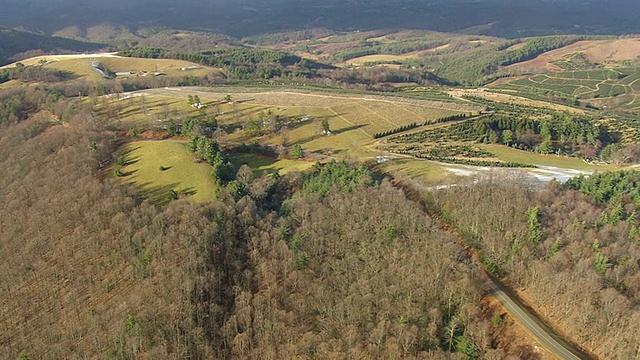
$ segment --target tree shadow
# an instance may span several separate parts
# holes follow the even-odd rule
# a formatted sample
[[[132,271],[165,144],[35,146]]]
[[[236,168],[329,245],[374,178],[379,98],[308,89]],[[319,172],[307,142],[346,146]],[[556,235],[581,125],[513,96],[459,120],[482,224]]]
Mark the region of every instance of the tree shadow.
[[[324,116],[315,116],[311,117],[311,116],[306,120],[292,121],[286,124],[289,130],[297,129],[297,128],[314,123],[318,120],[329,119],[335,116],[326,115]]]
[[[127,177],[132,175],[138,171],[137,168],[136,170],[126,171],[127,172],[122,172],[122,177]]]
[[[196,194],[197,194],[197,189],[196,191],[194,187],[190,187],[182,190],[178,192],[179,195],[192,196]]]
[[[165,185],[157,186],[151,186],[152,182],[146,182],[144,183],[132,183],[140,197],[153,203],[159,205],[164,205],[170,202],[173,198],[169,193],[173,190],[177,194],[179,193],[175,190],[181,183],[173,183]]]
[[[134,157],[136,158],[129,159],[125,157],[125,161],[124,166],[132,165],[137,163],[139,161],[140,157],[139,155],[138,157]]]
[[[358,124],[360,125],[355,125],[339,129],[332,131],[332,134],[337,135],[346,132],[359,129],[366,126],[370,124]]]
[[[367,124],[362,124],[358,125],[355,125],[332,131],[331,135],[328,136],[338,135],[349,131],[356,130],[360,128],[369,125]],[[298,143],[303,144],[309,142],[310,142],[319,138],[327,136],[328,135],[322,134],[316,134],[302,139],[298,141]]]

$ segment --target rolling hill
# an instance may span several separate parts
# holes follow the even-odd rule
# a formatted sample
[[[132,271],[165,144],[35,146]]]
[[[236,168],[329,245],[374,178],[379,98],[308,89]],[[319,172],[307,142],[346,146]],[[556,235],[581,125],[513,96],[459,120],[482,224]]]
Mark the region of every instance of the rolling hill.
[[[56,52],[54,53],[94,51],[104,47],[104,45],[93,43],[89,43],[57,37],[45,36],[22,31],[19,31],[0,27],[0,66],[9,63],[17,54],[19,58],[25,57],[21,53],[29,52],[32,54]]]

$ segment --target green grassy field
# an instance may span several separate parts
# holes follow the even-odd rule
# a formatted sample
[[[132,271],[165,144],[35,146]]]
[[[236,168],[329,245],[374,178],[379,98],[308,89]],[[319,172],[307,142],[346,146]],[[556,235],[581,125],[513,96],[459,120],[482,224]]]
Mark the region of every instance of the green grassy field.
[[[311,168],[314,164],[314,162],[301,160],[277,159],[257,154],[235,154],[231,156],[232,162],[237,170],[241,165],[246,164],[254,170],[255,176],[261,176],[267,173],[273,173],[277,171],[280,175],[283,175],[293,171],[303,171]]]
[[[258,119],[263,113],[286,118],[288,122],[287,131],[271,133],[267,131],[256,139],[261,143],[276,145],[300,143],[304,149],[339,157],[346,156],[369,158],[376,156],[376,142],[372,137],[374,133],[393,129],[413,122],[420,123],[455,114],[477,111],[479,107],[469,104],[368,95],[361,96],[323,92],[235,87],[210,88],[176,88],[147,90],[125,95],[119,99],[112,96],[106,108],[99,100],[98,109],[118,108],[118,123],[121,128],[158,126],[166,123],[171,119],[177,123],[188,117],[215,115],[219,124],[227,132],[223,141],[251,143],[254,139],[241,130],[246,121]],[[202,112],[190,107],[187,101],[189,95],[197,95],[206,107]],[[321,123],[324,119],[328,121],[332,134],[326,137],[322,132]],[[227,95],[231,95],[232,103],[224,100]]]
[[[210,176],[212,170],[211,166],[205,163],[196,163],[192,155],[186,148],[184,143],[173,141],[140,141],[130,143],[122,150],[128,163],[120,169],[125,175],[121,179],[137,188],[142,196],[156,203],[164,203],[169,201],[168,193],[172,189],[177,192],[196,202],[206,201],[212,198],[216,186]],[[161,166],[167,170],[162,171]]]
[[[128,163],[120,168],[124,176],[119,178],[134,186],[143,197],[160,204],[168,202],[170,190],[174,190],[178,194],[196,202],[209,201],[214,195],[214,191],[217,185],[213,182],[210,176],[212,169],[210,165],[202,162],[196,162],[193,156],[186,148],[185,143],[178,141],[166,140],[168,141],[139,141],[130,143],[120,150]],[[236,169],[245,163],[253,169],[256,177],[269,173],[277,172],[282,175],[292,171],[304,171],[313,166],[314,162],[301,160],[277,159],[256,154],[235,154],[230,157]]]

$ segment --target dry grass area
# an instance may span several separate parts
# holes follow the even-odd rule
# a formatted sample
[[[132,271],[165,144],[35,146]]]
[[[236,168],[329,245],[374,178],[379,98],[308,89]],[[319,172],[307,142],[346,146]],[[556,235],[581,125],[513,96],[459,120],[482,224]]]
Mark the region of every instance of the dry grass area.
[[[132,72],[133,74],[124,77],[147,76],[153,76],[154,72],[159,72],[168,76],[203,76],[211,73],[221,71],[186,61],[167,59],[151,59],[120,57],[113,53],[98,54],[58,55],[40,56],[20,61],[25,65],[37,65],[43,63],[45,68],[54,69],[71,73],[77,77],[85,80],[94,81],[98,81],[103,78],[96,70],[91,67],[92,61],[97,61],[113,72]],[[184,71],[180,69],[194,66],[198,67],[196,69]],[[10,67],[15,66],[15,64],[11,64],[4,67]]]
[[[154,89],[128,94],[120,100],[112,100],[123,108],[119,122],[126,124],[137,124],[150,123],[155,124],[168,118],[179,118],[196,115],[197,111],[187,105],[187,96],[196,94],[207,107],[207,114],[217,114],[218,122],[228,130],[228,140],[238,142],[250,142],[253,140],[240,130],[248,120],[258,118],[261,113],[270,113],[291,119],[292,123],[286,133],[269,134],[259,141],[278,145],[300,143],[304,149],[334,154],[347,153],[359,157],[373,157],[377,155],[368,148],[376,142],[371,138],[375,133],[390,130],[413,122],[420,123],[459,113],[477,111],[477,107],[471,104],[450,103],[369,95],[356,96],[345,94],[314,92],[295,90],[278,90],[225,87],[211,89],[201,88],[180,88]],[[321,122],[325,118],[329,123],[332,134],[328,136],[322,135]],[[147,106],[147,115],[143,114],[141,104],[143,93]],[[233,101],[229,103],[223,100],[226,95],[230,95]]]
[[[361,66],[368,62],[383,62],[402,61],[418,57],[418,56],[423,52],[420,51],[416,52],[408,53],[400,55],[381,54],[364,56],[351,59],[347,60],[344,64],[348,65],[357,66]]]
[[[562,71],[564,70],[551,63],[568,55],[578,53],[583,53],[588,60],[595,63],[601,63],[631,60],[638,60],[640,55],[640,38],[624,38],[626,39],[606,40],[590,40],[580,41],[570,45],[554,50],[545,53],[531,60],[507,66],[507,69],[513,72],[524,72],[533,71],[537,72],[552,71]]]
[[[460,97],[464,95],[468,95],[480,97],[497,102],[510,103],[526,106],[545,108],[548,108],[559,111],[565,111],[573,113],[582,114],[585,112],[584,110],[560,104],[529,99],[524,97],[507,94],[475,89],[457,89],[449,93],[455,97]],[[497,85],[504,82],[496,82],[488,86]],[[508,78],[507,79],[513,80],[516,78]]]

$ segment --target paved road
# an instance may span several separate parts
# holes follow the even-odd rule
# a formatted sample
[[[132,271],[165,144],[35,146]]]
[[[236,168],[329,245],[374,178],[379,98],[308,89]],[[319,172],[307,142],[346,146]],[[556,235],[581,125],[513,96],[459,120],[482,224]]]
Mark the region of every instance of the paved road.
[[[470,252],[471,258],[477,263],[480,268],[484,269],[490,281],[491,291],[494,296],[520,325],[531,334],[546,348],[553,354],[560,359],[574,360],[583,360],[592,359],[589,355],[564,340],[541,321],[539,316],[525,307],[519,299],[486,270],[477,257]],[[435,219],[438,219],[443,230],[452,232],[447,223],[429,213],[423,197],[423,192],[400,182],[393,184],[402,190],[408,198],[414,201],[422,206],[423,211]],[[452,231],[456,236],[462,245],[469,250],[467,246],[455,231]]]
[[[561,359],[574,360],[590,359],[590,357],[563,340],[549,328],[536,318],[536,316],[529,311],[516,300],[514,296],[510,294],[495,280],[491,278],[491,290],[493,294],[514,318],[534,336],[538,341],[555,355]]]

